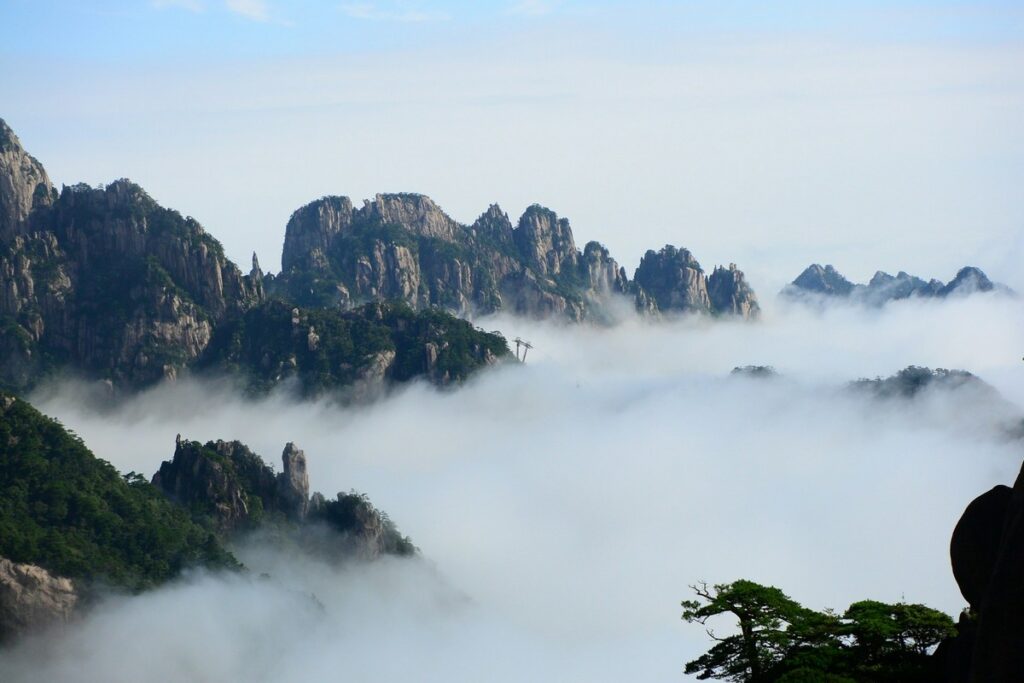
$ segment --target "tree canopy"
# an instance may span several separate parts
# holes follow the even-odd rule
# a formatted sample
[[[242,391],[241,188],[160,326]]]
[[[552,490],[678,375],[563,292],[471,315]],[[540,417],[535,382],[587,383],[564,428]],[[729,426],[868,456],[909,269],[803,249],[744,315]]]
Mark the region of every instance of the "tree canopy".
[[[820,612],[803,607],[779,589],[739,579],[733,583],[712,585],[701,583],[691,587],[698,599],[682,601],[683,620],[707,626],[709,619],[722,615],[733,615],[738,632],[722,637],[707,627],[707,633],[715,642],[711,649],[685,666],[685,674],[696,674],[698,679],[715,679],[746,683],[794,683],[798,681],[820,681],[824,683],[868,683],[924,681],[928,678],[929,653],[941,640],[955,633],[954,623],[949,616],[922,605],[901,603],[890,604],[869,600],[855,602],[841,616],[830,610]]]

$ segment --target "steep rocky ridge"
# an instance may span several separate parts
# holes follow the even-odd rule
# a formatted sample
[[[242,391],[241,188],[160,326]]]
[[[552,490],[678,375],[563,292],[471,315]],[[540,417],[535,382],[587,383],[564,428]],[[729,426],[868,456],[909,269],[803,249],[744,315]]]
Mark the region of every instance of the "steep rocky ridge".
[[[577,248],[569,221],[539,204],[528,207],[515,225],[497,205],[490,206],[472,225],[462,225],[450,218],[430,198],[414,194],[382,194],[357,209],[347,197],[325,197],[297,210],[287,224],[281,274],[268,280],[268,291],[303,305],[349,307],[365,301],[399,300],[416,309],[438,306],[465,317],[503,310],[539,318],[555,317],[575,321],[612,319],[615,299],[630,300],[643,312],[703,312],[755,317],[760,312],[753,292],[735,265],[715,275],[715,301],[708,299],[708,281],[697,262],[676,264],[672,260],[689,252],[669,247],[658,253],[649,251],[631,284],[624,270],[598,242],[588,242],[582,251]]]
[[[6,123],[0,118],[0,239],[9,239],[15,235],[30,230],[30,217],[34,209],[50,205],[54,200],[53,188],[50,180],[41,164],[34,158],[24,151],[18,138]]]
[[[280,386],[292,386],[303,396],[312,397],[346,386],[360,396],[384,388],[390,383],[424,378],[440,386],[455,384],[468,378],[474,371],[495,364],[510,354],[506,342],[499,334],[483,332],[468,322],[431,308],[416,312],[403,303],[370,303],[348,311],[337,308],[297,308],[280,301],[269,301],[221,324],[195,369],[234,376],[247,393],[260,395]]]
[[[162,464],[151,483],[133,472],[122,476],[110,464],[96,458],[78,438],[22,400],[0,393],[0,641],[46,626],[65,622],[76,612],[100,601],[111,587],[122,593],[144,591],[179,576],[186,568],[245,570],[230,551],[252,534],[261,534],[263,543],[277,543],[280,550],[312,553],[332,562],[373,559],[383,555],[410,556],[418,551],[362,493],[341,493],[331,500],[310,491],[305,454],[290,442],[282,451],[282,472],[276,473],[240,441],[199,443],[177,438],[173,459]]]
[[[247,378],[256,374],[287,376],[289,372],[268,372],[262,356],[244,358],[255,366],[239,365],[240,355],[207,353],[208,346],[220,337],[249,348],[257,335],[262,342],[272,341],[266,333],[242,324],[246,315],[275,317],[263,285],[275,281],[263,273],[254,254],[250,274],[243,274],[198,222],[157,204],[143,189],[123,178],[98,189],[81,184],[54,191],[41,165],[25,151],[5,123],[0,125],[0,387],[24,392],[49,375],[62,370],[131,390],[199,368],[236,372]],[[451,240],[459,227],[426,198],[384,197],[356,212],[346,202],[326,202],[296,217],[286,253],[302,253],[304,268],[325,265],[333,235],[343,233],[357,212],[367,224],[409,224],[429,241]],[[332,350],[333,372],[318,372],[318,392],[363,378],[344,369],[365,367],[368,376],[384,379],[412,379],[414,363],[405,362],[397,372],[393,366],[398,349],[408,347],[403,329],[386,327],[402,317],[358,312],[382,354],[367,359],[367,348],[331,336],[339,325],[325,324],[308,329],[308,346]],[[441,316],[419,347],[421,375],[440,383],[456,381],[509,352],[499,336],[480,341],[480,363],[463,354],[468,364],[457,368],[443,352],[455,344],[444,336],[459,321]],[[380,273],[366,257],[359,261],[358,291],[373,292],[376,299],[411,299],[420,286],[409,252],[391,243],[372,253],[389,267]],[[424,274],[437,283],[452,282],[443,295],[458,302],[467,274],[450,264]],[[263,350],[287,365],[291,347]],[[230,355],[225,363],[203,361]],[[308,293],[296,298],[320,302]]]
[[[258,531],[273,533],[305,550],[337,560],[354,558],[372,559],[385,555],[409,556],[417,551],[408,538],[400,534],[387,515],[376,509],[365,495],[353,492],[339,493],[331,500],[316,492],[310,494],[305,454],[292,443],[286,445],[282,454],[283,471],[276,474],[261,458],[239,442],[215,441],[203,445],[198,442],[182,440],[179,435],[172,460],[164,462],[153,478],[153,485],[197,514],[211,519],[223,535]]]
[[[848,300],[862,305],[881,306],[892,301],[914,297],[923,298],[941,298],[993,291],[1013,293],[1007,286],[994,283],[978,268],[969,266],[960,269],[952,280],[945,284],[938,279],[925,280],[902,271],[895,276],[878,270],[866,285],[852,283],[831,265],[812,264],[782,290],[782,295],[792,299],[807,301],[823,301],[831,298]]]

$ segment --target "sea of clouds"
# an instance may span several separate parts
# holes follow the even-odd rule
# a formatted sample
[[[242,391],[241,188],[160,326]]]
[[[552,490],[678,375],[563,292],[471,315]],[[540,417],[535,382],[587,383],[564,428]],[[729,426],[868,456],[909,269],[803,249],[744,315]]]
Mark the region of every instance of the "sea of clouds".
[[[50,387],[33,398],[38,407],[77,432],[96,453],[122,470],[152,474],[173,452],[174,438],[242,440],[276,465],[285,442],[293,441],[307,452],[312,487],[327,494],[354,489],[366,492],[422,550],[422,558],[333,567],[252,542],[237,549],[251,573],[227,576],[196,573],[142,596],[111,598],[62,634],[28,640],[0,655],[0,679],[7,681],[304,681],[322,679],[364,681],[680,681],[684,664],[711,645],[703,629],[680,621],[679,601],[691,597],[687,584],[748,579],[778,586],[808,607],[842,609],[860,598],[924,603],[956,615],[964,604],[949,569],[947,542],[967,502],[994,485],[1014,481],[1024,450],[1002,430],[1024,403],[1024,304],[1009,297],[977,296],[947,301],[898,302],[878,311],[841,306],[819,311],[776,305],[757,324],[688,319],[655,323],[629,319],[611,328],[546,324],[511,318],[483,319],[479,324],[534,343],[527,362],[490,369],[454,391],[413,384],[367,406],[296,402],[283,395],[251,402],[216,384],[187,381],[151,390],[111,411],[93,408],[73,386]],[[971,370],[997,389],[1009,404],[976,392],[927,392],[912,401],[882,401],[842,388],[851,379],[889,375],[910,364]],[[734,365],[772,364],[781,376],[767,380],[729,375]]]

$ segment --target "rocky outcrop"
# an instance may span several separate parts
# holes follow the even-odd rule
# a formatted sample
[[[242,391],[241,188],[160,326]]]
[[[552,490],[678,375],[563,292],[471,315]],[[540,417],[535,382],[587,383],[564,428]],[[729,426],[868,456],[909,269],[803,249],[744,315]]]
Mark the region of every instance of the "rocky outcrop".
[[[241,443],[218,441],[205,444],[179,439],[172,460],[163,462],[152,483],[173,500],[212,520],[220,533],[229,537],[239,532],[285,526],[286,534],[306,550],[338,560],[351,558],[374,559],[384,554],[411,555],[416,551],[409,539],[401,535],[386,514],[376,509],[364,494],[340,493],[333,499],[326,499],[320,492],[311,495],[305,454],[292,443],[286,445],[282,454],[283,471],[277,474],[258,456]]]
[[[254,527],[268,516],[300,521],[306,517],[309,505],[309,486],[305,454],[292,443],[287,444],[282,454],[283,471],[276,476],[260,457],[238,441],[225,442],[220,440],[203,445],[198,442],[182,440],[179,435],[172,460],[163,462],[151,482],[175,501],[210,517],[221,532],[231,532]]]
[[[998,286],[989,279],[984,272],[978,268],[969,266],[959,270],[953,280],[937,291],[937,296],[966,295],[981,292],[988,292],[1000,288],[1005,290],[1007,288]]]
[[[80,599],[79,593],[73,581],[67,578],[55,576],[41,567],[32,564],[16,563],[0,557],[0,642],[33,631],[66,623],[70,620]]]
[[[895,276],[878,270],[866,285],[852,283],[843,276],[831,265],[823,267],[814,263],[782,291],[782,295],[792,299],[819,302],[830,298],[843,299],[862,305],[881,306],[889,302],[909,298],[939,298],[968,295],[979,292],[999,291],[1008,294],[1013,294],[1009,288],[993,283],[980,269],[973,267],[963,267],[947,285],[935,278],[927,281],[902,271]]]
[[[504,337],[475,328],[472,324],[431,307],[417,312],[403,304],[370,303],[348,311],[337,308],[303,309],[272,300],[220,325],[195,370],[201,372],[231,374],[248,393],[261,395],[281,386],[308,398],[330,392],[355,398],[374,396],[393,383],[410,381],[421,377],[442,386],[460,383],[476,371],[494,364],[510,354]]]
[[[246,277],[224,256],[222,247],[193,220],[158,205],[139,186],[121,179],[103,188],[67,187],[51,202],[36,202],[31,212],[31,231],[0,239],[0,345],[20,349],[1,369],[0,384],[23,390],[48,371],[68,362],[82,372],[122,386],[137,386],[175,376],[204,350],[218,321],[263,300],[262,275],[258,270]]]
[[[1007,683],[1024,680],[1024,547],[1024,469],[1012,487],[998,486],[970,502],[952,534],[950,553],[954,576],[971,611],[960,619],[959,636],[941,644],[934,655],[943,680],[952,683]]]
[[[812,264],[800,274],[792,284],[797,288],[801,290],[829,296],[845,296],[850,294],[855,286],[843,276],[831,265],[822,266],[818,264]]]
[[[0,240],[7,240],[20,233],[28,232],[30,228],[30,218],[34,209],[47,206],[53,202],[53,190],[51,182],[41,164],[24,150],[16,135],[4,121],[0,118]]]
[[[305,518],[308,512],[310,495],[306,459],[304,452],[296,447],[294,443],[288,442],[282,454],[283,470],[277,477],[278,497],[282,508],[291,518],[300,520]]]
[[[247,276],[226,257],[222,248],[195,220],[160,206],[140,187],[123,178],[98,189],[80,184],[52,194],[44,172],[0,121],[0,186],[4,210],[0,241],[0,386],[26,392],[47,375],[66,369],[119,390],[131,390],[195,370],[212,368],[240,376],[266,375],[270,385],[306,369],[316,377],[318,393],[358,382],[368,385],[410,375],[404,368],[414,367],[443,383],[455,381],[509,351],[498,337],[482,339],[478,330],[461,335],[480,348],[452,362],[445,334],[465,332],[454,319],[437,320],[431,341],[439,347],[438,370],[421,363],[391,369],[405,344],[400,317],[377,315],[369,335],[352,334],[358,313],[345,320],[306,311],[295,303],[351,309],[354,301],[402,300],[419,309],[438,304],[462,312],[497,301],[497,284],[482,285],[479,265],[452,251],[466,231],[427,198],[416,195],[380,195],[357,210],[348,199],[326,198],[297,211],[287,227],[284,266],[299,275],[289,281],[297,295],[285,305],[300,319],[317,321],[278,328],[280,339],[244,323],[252,311],[269,305],[266,289],[282,292],[274,277],[264,274],[254,253]],[[208,349],[217,338],[236,344],[229,359]],[[332,274],[339,253],[351,278],[339,279]],[[240,350],[257,339],[268,346],[240,359]],[[512,268],[502,260],[489,271]],[[335,364],[328,371],[320,366],[328,359]],[[422,346],[409,352],[423,358]]]
[[[659,297],[634,289],[625,272],[600,243],[590,241],[581,252],[577,247],[569,221],[539,204],[528,207],[515,225],[497,205],[492,205],[470,226],[461,225],[442,212],[432,200],[417,194],[380,195],[355,211],[349,198],[328,196],[296,211],[287,225],[282,274],[271,280],[271,290],[303,305],[351,307],[367,301],[399,300],[418,310],[436,305],[465,317],[505,310],[533,317],[605,321],[613,319],[616,297],[629,297],[652,304],[638,306],[642,311],[694,310],[673,308],[671,301],[684,301],[691,295],[686,281],[678,279],[658,285]],[[751,317],[757,314],[756,297],[734,266],[715,279],[722,313]],[[714,307],[708,302],[698,310],[711,313]],[[701,287],[707,287],[700,272]]]
[[[729,315],[736,316],[746,319],[754,319],[760,315],[760,307],[755,294],[753,290],[747,282],[743,273],[733,264],[729,264],[729,268],[716,267],[708,278],[707,283],[707,289],[712,311],[720,315]]]
[[[641,292],[642,308],[656,312],[710,313],[712,309],[707,289],[707,280],[699,263],[688,250],[667,245],[659,251],[648,250],[641,261],[634,275],[634,286]]]

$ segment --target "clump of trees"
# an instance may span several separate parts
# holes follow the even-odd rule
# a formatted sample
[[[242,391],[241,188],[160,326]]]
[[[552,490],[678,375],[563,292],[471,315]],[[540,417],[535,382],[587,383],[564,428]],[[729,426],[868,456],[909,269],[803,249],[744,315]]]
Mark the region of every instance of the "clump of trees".
[[[945,614],[922,605],[901,603],[890,604],[869,600],[855,602],[842,615],[830,610],[820,612],[803,607],[779,589],[739,579],[733,583],[710,586],[704,582],[691,587],[698,599],[682,601],[682,617],[686,622],[703,624],[715,644],[700,657],[685,664],[685,674],[696,674],[698,679],[712,679],[753,683],[908,683],[931,680],[930,651],[942,640],[957,633],[953,620]],[[737,633],[722,637],[706,626],[710,618],[729,614],[737,620]]]

